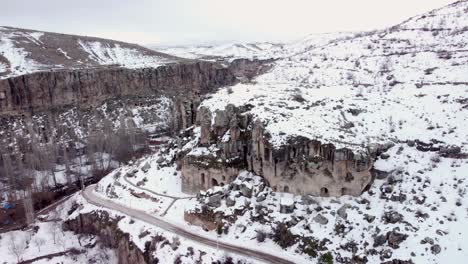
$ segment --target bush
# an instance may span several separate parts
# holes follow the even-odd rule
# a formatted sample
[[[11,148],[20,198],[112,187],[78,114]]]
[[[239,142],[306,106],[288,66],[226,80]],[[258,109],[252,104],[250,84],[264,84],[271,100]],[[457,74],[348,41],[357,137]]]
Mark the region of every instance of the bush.
[[[218,223],[217,228],[217,233],[219,236],[223,234],[223,225],[220,223]]]
[[[322,251],[326,250],[325,244],[326,242],[325,240],[321,241],[317,240],[316,238],[310,237],[303,237],[299,246],[300,249],[302,249],[302,252],[314,258],[318,257],[318,251]]]
[[[296,236],[292,234],[287,225],[283,223],[279,223],[274,229],[273,238],[274,241],[283,248],[287,248],[290,247],[296,243]]]
[[[263,231],[255,231],[257,232],[256,237],[257,242],[260,242],[261,243],[265,241],[266,237],[266,233]]]
[[[319,260],[319,263],[322,264],[333,264],[333,255],[329,252],[326,253],[322,255],[321,256]]]

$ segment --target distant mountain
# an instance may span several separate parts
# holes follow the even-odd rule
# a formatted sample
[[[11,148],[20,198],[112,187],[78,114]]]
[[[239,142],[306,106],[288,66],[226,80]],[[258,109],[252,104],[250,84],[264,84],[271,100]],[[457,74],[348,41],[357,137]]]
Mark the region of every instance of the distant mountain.
[[[340,32],[336,33],[312,34],[304,38],[297,41],[285,43],[260,42],[246,43],[230,43],[214,45],[194,45],[172,46],[159,46],[157,45],[147,46],[151,49],[180,57],[194,59],[214,60],[221,59],[250,58],[268,59],[271,58],[282,58],[306,51],[341,39],[352,37],[356,33],[344,32]]]
[[[214,60],[224,58],[235,58],[276,57],[282,54],[284,44],[276,43],[263,42],[259,43],[231,43],[215,45],[196,45],[174,46],[160,46],[154,45],[148,47],[157,51],[166,53],[181,57],[193,59],[203,59]]]
[[[39,71],[55,69],[72,68],[80,68],[106,66],[121,66],[130,68],[153,67],[178,60],[177,58],[151,50],[135,44],[131,44],[112,40],[90,37],[53,33],[31,30],[7,27],[0,27],[0,78],[4,78]]]

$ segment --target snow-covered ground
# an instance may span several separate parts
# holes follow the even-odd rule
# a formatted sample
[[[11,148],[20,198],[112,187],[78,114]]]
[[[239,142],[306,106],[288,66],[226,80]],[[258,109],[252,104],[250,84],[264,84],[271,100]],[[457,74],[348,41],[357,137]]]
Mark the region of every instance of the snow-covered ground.
[[[458,145],[467,150],[468,136],[462,124],[467,122],[466,99],[468,92],[468,83],[466,58],[468,38],[468,22],[465,15],[443,9],[429,14],[424,18],[414,19],[391,29],[361,34],[328,43],[277,61],[272,70],[256,78],[252,84],[241,84],[221,90],[201,104],[213,110],[224,109],[228,104],[241,105],[251,104],[253,108],[250,112],[265,123],[267,131],[271,133],[275,145],[283,144],[288,137],[298,135],[333,143],[340,147],[359,148],[371,143],[393,140],[419,140],[426,142],[436,139],[447,145]],[[459,2],[454,10],[465,10],[468,2]],[[432,22],[445,25],[443,29],[429,27]]]
[[[386,255],[388,259],[411,259],[416,263],[463,263],[468,257],[468,245],[464,239],[468,235],[463,227],[468,224],[468,202],[466,197],[468,161],[464,159],[443,158],[434,152],[424,152],[406,144],[397,144],[388,151],[390,158],[376,160],[375,169],[388,172],[389,176],[377,178],[371,189],[360,197],[344,196],[340,198],[306,198],[284,193],[275,193],[269,188],[259,189],[259,177],[245,172],[233,183],[241,185],[250,177],[254,180],[251,184],[253,189],[258,188],[252,197],[245,197],[238,191],[227,191],[230,186],[216,187],[206,192],[208,194],[224,193],[234,201],[234,205],[227,205],[227,200],[223,199],[220,206],[213,208],[214,212],[222,213],[230,230],[220,237],[220,241],[256,248],[262,251],[289,257],[299,263],[308,263],[314,260],[300,250],[299,242],[284,250],[268,236],[273,233],[278,223],[287,223],[293,235],[322,241],[326,247],[317,254],[329,252],[335,257],[367,256],[369,263],[378,263],[381,255]],[[126,206],[138,209],[170,221],[188,230],[216,239],[216,231],[205,232],[201,227],[191,225],[184,221],[183,214],[187,211],[194,211],[208,201],[193,199],[177,200],[164,215],[160,213],[163,207],[156,211],[152,208],[159,206],[158,202],[151,204],[151,199],[165,199],[155,193],[178,196],[182,195],[179,174],[174,167],[166,167],[159,165],[165,161],[158,153],[114,172],[105,178],[99,185],[101,196]],[[389,232],[404,237],[401,241],[384,240],[382,244],[375,244],[379,235],[385,235]],[[263,242],[259,242],[255,239],[258,232],[267,233],[267,239]],[[131,194],[137,192],[141,192],[152,198],[139,199]],[[281,212],[281,205],[292,206],[293,212]],[[124,173],[131,174],[130,184],[122,179]],[[354,253],[342,247],[356,244]],[[259,222],[259,215],[263,215],[264,222]],[[267,197],[260,200],[261,195]]]
[[[30,226],[25,230],[11,231],[0,236],[1,262],[7,264],[11,264],[36,258],[47,255],[65,252],[71,250],[76,250],[64,255],[48,258],[41,259],[33,263],[60,263],[66,264],[79,263],[97,263],[102,264],[117,263],[117,258],[115,253],[110,249],[101,247],[97,242],[95,237],[83,235],[78,236],[72,232],[62,230],[62,222],[58,221],[42,222],[38,221]],[[60,214],[55,212],[50,215],[58,216]]]
[[[4,57],[8,61],[0,62],[0,78],[5,78],[11,76],[24,74],[34,72],[40,70],[41,65],[29,58],[28,57],[28,52],[21,47],[17,47],[12,39],[12,37],[16,34],[8,31],[5,32],[0,30],[0,55]],[[8,71],[10,75],[3,76]],[[29,34],[28,37],[32,37]]]
[[[91,60],[97,62],[101,65],[119,65],[123,67],[130,68],[147,68],[151,67],[155,68],[162,65],[166,64],[171,61],[162,57],[147,56],[140,51],[136,49],[126,48],[118,44],[113,44],[98,42],[99,41],[89,42],[79,40],[78,42],[82,49],[88,53]]]

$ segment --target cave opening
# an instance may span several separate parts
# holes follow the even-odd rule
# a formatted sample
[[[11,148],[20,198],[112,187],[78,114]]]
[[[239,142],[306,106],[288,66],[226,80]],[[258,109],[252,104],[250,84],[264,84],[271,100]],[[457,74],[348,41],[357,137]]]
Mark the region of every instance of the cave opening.
[[[249,146],[245,145],[243,147],[243,156],[244,164],[245,164],[249,163],[247,162],[248,152],[248,147]]]
[[[196,120],[196,112],[193,102],[191,102],[190,105],[191,121],[191,125],[194,124],[195,124]]]
[[[212,183],[212,187],[216,186],[220,186],[219,185],[217,180],[213,178],[211,182]]]
[[[346,182],[350,182],[354,180],[354,175],[353,177],[352,173],[348,172],[346,175],[345,180]]]
[[[203,173],[201,173],[201,182],[204,187],[205,184],[205,174]]]
[[[266,147],[264,150],[264,159],[267,161],[271,160],[270,159],[270,149]]]
[[[320,195],[324,197],[328,197],[329,196],[329,192],[328,188],[324,187],[322,187],[320,191]]]

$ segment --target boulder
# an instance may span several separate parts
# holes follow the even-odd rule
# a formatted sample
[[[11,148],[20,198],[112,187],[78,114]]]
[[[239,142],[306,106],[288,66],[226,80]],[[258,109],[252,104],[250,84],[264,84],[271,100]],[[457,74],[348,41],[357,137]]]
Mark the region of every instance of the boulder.
[[[383,249],[385,250],[382,250],[380,254],[381,258],[386,259],[387,259],[391,258],[393,253],[392,250],[388,249]]]
[[[220,194],[216,194],[208,197],[208,202],[207,204],[212,207],[219,207],[221,205],[222,195]]]
[[[236,204],[235,200],[230,197],[229,196],[226,200],[226,205],[229,207],[234,206]]]
[[[326,225],[328,223],[328,219],[321,214],[319,214],[313,218],[314,221],[322,225]]]
[[[375,219],[377,217],[367,214],[366,215],[365,213],[364,218],[368,223],[372,223]]]
[[[433,245],[430,247],[431,251],[432,254],[436,255],[440,253],[441,252],[441,248],[440,245],[436,244],[434,245]]]
[[[385,235],[377,235],[374,239],[373,247],[378,247],[384,245],[387,241],[387,236]]]
[[[302,195],[301,198],[301,204],[306,205],[308,205],[317,204],[317,203],[311,196],[307,195]]]
[[[146,173],[148,172],[151,167],[151,166],[147,161],[141,168],[142,171]]]
[[[374,177],[379,180],[383,180],[383,179],[387,178],[390,173],[388,172],[375,169],[374,168],[371,172]]]
[[[434,243],[434,239],[433,239],[429,237],[425,237],[422,241],[421,239],[421,244],[428,244],[433,245]]]
[[[293,200],[289,199],[282,199],[280,205],[280,212],[283,214],[288,214],[293,213],[295,208],[295,204]]]
[[[439,152],[442,156],[447,157],[452,157],[456,156],[456,155],[461,153],[461,147],[455,146],[447,146],[445,147],[441,147]]]
[[[382,153],[380,156],[380,158],[385,160],[391,157],[390,156],[390,155],[386,153]]]
[[[266,200],[267,194],[265,193],[260,193],[256,198],[257,202],[262,202]]]
[[[347,214],[346,210],[351,207],[349,204],[344,204],[344,205],[340,207],[337,211],[338,216],[339,216],[344,219],[346,220],[347,218]]]
[[[249,184],[242,184],[240,188],[240,192],[241,192],[243,196],[250,198],[252,197],[252,186]]]
[[[387,232],[387,237],[388,245],[393,248],[396,249],[398,249],[400,244],[408,237],[408,235],[401,233],[395,230]]]
[[[395,211],[388,211],[390,212],[385,212],[383,217],[384,223],[388,224],[389,223],[393,224],[398,223],[402,221],[403,221],[403,215]]]

